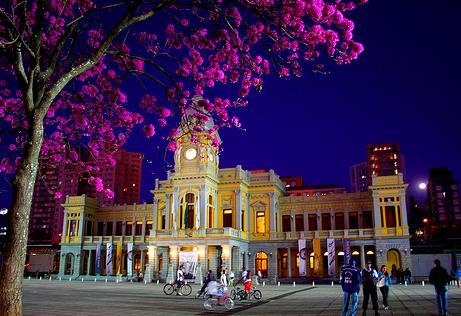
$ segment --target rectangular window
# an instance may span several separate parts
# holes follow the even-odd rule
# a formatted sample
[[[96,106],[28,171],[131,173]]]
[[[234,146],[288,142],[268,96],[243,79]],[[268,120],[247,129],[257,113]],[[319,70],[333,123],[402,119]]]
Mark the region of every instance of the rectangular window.
[[[344,224],[344,213],[340,212],[342,213],[335,213],[335,229],[339,230],[343,230],[345,225]]]
[[[142,221],[138,221],[136,222],[135,231],[135,235],[142,235]]]
[[[291,230],[291,216],[289,215],[283,215],[282,218],[282,231],[285,232],[290,232]]]
[[[161,217],[161,229],[164,230],[166,229],[166,217],[167,216],[163,215]]]
[[[132,227],[133,223],[130,221],[128,222],[126,222],[125,236],[131,236],[132,234]]]
[[[233,227],[233,214],[232,209],[227,209],[223,210],[223,227]]]
[[[116,223],[116,231],[115,235],[117,236],[121,236],[122,234],[122,228],[123,222],[119,221],[117,222]]]
[[[315,214],[310,214],[309,213],[308,218],[309,231],[314,231],[318,229],[317,226],[317,215]]]
[[[394,206],[386,206],[385,208],[385,212],[386,226],[389,227],[396,227],[395,208]]]
[[[213,227],[213,208],[210,206],[208,209],[208,227],[211,228]]]
[[[88,236],[92,236],[93,234],[92,229],[93,231],[93,223],[91,221],[87,221],[86,224],[86,228],[85,235]]]
[[[330,214],[328,213],[323,213],[321,218],[322,222],[322,230],[330,230],[331,228],[331,223]]]
[[[263,211],[259,211],[257,212],[256,213],[256,232],[259,233],[265,233],[266,229],[265,220],[265,212]]]
[[[350,212],[349,215],[349,229],[358,229],[358,213],[356,212]]]
[[[149,235],[150,234],[150,230],[154,229],[153,228],[153,221],[147,221],[146,224],[146,235]]]
[[[304,218],[303,214],[298,214],[296,215],[295,216],[295,227],[296,231],[304,231]]]
[[[97,231],[97,235],[99,236],[103,236],[104,228],[104,222],[98,222]]]
[[[366,211],[362,213],[362,216],[363,228],[372,228],[373,224],[372,223],[372,215],[371,211]]]
[[[113,222],[107,222],[106,232],[106,236],[112,236],[113,234]]]

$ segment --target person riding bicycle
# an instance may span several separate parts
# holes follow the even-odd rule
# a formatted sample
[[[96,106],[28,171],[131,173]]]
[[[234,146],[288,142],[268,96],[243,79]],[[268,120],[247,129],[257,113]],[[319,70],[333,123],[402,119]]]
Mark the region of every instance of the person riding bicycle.
[[[252,286],[252,275],[250,270],[248,270],[246,276],[246,278],[244,280],[244,286],[247,298],[250,298],[250,293]]]
[[[217,298],[220,305],[227,297],[227,296],[225,292],[225,286],[219,282],[215,281],[210,281],[208,284],[207,288],[208,290],[208,294],[213,298]]]
[[[182,292],[181,294],[179,290],[184,280],[184,276],[183,267],[182,265],[177,271],[176,286],[176,295],[178,295],[182,296]]]
[[[210,281],[215,281],[215,277],[211,270],[209,270],[201,288],[199,292],[198,291],[198,296],[199,296],[204,292],[208,285]]]

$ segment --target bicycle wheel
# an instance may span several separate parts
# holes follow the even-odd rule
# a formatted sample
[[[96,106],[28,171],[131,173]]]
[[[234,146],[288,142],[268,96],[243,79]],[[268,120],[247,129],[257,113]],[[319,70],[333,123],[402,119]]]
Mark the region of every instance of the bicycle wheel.
[[[173,294],[174,290],[175,290],[173,285],[168,283],[164,286],[163,290],[166,295],[170,295]]]
[[[230,298],[229,297],[225,299],[224,304],[224,305],[227,310],[231,310],[234,306],[234,301]]]
[[[253,295],[253,296],[256,300],[260,300],[262,297],[262,295],[261,291],[257,290],[254,290]]]
[[[230,291],[230,295],[229,295],[232,300],[235,300],[236,298],[236,296],[237,294],[235,289],[233,289]]]
[[[209,310],[213,310],[213,306],[212,303],[211,298],[209,298],[204,301],[204,305],[205,309]]]
[[[185,296],[186,296],[190,295],[192,291],[192,287],[188,284],[183,284],[180,289],[182,294]]]

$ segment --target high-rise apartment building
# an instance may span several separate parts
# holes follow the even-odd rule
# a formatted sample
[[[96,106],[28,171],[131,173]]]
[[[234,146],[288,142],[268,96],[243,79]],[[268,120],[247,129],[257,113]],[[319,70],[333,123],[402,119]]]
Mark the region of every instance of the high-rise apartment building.
[[[442,168],[431,168],[429,171],[429,179],[427,188],[428,192],[428,197],[430,208],[432,212],[432,217],[433,223],[443,225],[452,224],[456,225],[461,223],[461,216],[459,190],[458,182],[454,178],[451,172],[446,166]]]
[[[351,166],[350,169],[350,176],[351,188],[351,192],[367,192],[368,188],[367,177],[367,164],[368,163],[364,162]]]
[[[72,196],[85,194],[91,197],[96,197],[101,205],[128,204],[139,203],[142,165],[142,154],[120,150],[114,156],[116,162],[114,166],[106,166],[97,171],[90,174],[77,165],[62,165],[49,164],[43,159],[40,163],[40,171],[35,186],[30,217],[29,232],[29,244],[60,244],[63,218],[63,209],[61,205],[64,201],[66,195]],[[88,176],[94,176],[102,179],[105,189],[109,189],[114,192],[114,198],[110,199],[104,196],[104,192],[96,192],[95,187],[88,184]],[[62,193],[62,198],[56,198],[52,192],[57,191]]]
[[[368,186],[372,184],[372,176],[385,176],[396,175],[400,173],[405,174],[404,161],[403,157],[400,152],[400,147],[399,143],[385,143],[381,144],[368,144],[367,147],[366,157],[367,171],[367,180]]]

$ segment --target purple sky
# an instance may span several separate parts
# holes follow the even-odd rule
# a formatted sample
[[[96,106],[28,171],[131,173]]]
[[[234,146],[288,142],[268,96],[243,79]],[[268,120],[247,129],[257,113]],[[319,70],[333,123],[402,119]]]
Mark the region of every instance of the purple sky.
[[[411,194],[417,192],[419,199],[425,196],[415,188],[418,182],[427,179],[428,167],[449,166],[457,179],[461,179],[461,112],[460,107],[461,80],[460,41],[461,27],[458,16],[461,9],[461,1],[398,0],[372,1],[355,12],[356,30],[355,37],[365,45],[365,51],[359,60],[351,65],[332,67],[329,76],[307,72],[303,78],[287,81],[276,78],[267,78],[262,93],[251,97],[249,107],[239,113],[246,132],[236,129],[221,131],[223,150],[220,167],[232,167],[239,164],[248,169],[260,168],[273,169],[280,175],[302,175],[306,184],[332,183],[349,187],[348,171],[351,165],[365,160],[365,144],[393,141],[400,142],[402,152],[406,158],[407,177]],[[149,190],[153,188],[155,178],[165,179],[167,169],[172,168],[165,161],[165,143],[158,138],[147,141],[138,133],[134,133],[126,149],[145,152],[142,194],[141,201],[151,201]],[[0,196],[0,207],[9,207],[9,192],[2,192]],[[7,188],[5,181],[1,179],[0,190]],[[172,163],[172,154],[167,154],[167,162]]]

